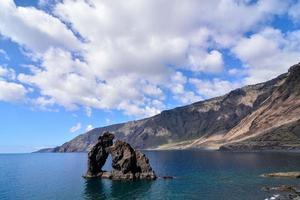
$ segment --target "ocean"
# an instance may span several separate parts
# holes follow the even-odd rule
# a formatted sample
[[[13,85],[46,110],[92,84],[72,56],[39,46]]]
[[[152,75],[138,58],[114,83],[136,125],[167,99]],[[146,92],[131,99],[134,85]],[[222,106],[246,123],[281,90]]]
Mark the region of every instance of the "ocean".
[[[176,178],[170,180],[158,179],[154,181],[134,181],[86,180],[81,176],[86,173],[87,163],[87,154],[83,153],[43,153],[21,154],[0,154],[0,200],[75,200],[130,199],[150,199],[159,200],[170,199],[174,200],[179,199],[228,200],[262,200],[272,195],[260,190],[265,186],[277,186],[285,184],[295,185],[299,185],[300,181],[296,179],[279,179],[263,178],[258,175],[270,172],[300,170],[300,153],[281,153],[277,152],[261,153],[239,153],[208,151],[185,150],[183,151],[143,151],[149,158],[152,166],[158,176],[173,176]],[[110,171],[110,158],[103,168]]]

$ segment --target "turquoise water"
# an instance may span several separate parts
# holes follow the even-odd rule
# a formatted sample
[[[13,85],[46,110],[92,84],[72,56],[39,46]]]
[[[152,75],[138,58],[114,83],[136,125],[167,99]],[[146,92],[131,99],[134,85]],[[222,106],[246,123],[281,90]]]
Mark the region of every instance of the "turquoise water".
[[[294,153],[239,153],[217,152],[195,151],[145,151],[148,156],[154,169],[159,176],[166,175],[171,175],[177,177],[173,180],[139,181],[131,182],[121,181],[99,180],[87,181],[80,176],[86,172],[86,165],[87,155],[82,153],[56,154],[0,154],[0,199],[25,200],[57,199],[61,200],[78,199],[87,199],[89,200],[104,199],[176,199],[233,200],[247,200],[264,199],[270,195],[260,190],[262,186],[274,186],[284,184],[291,184],[298,185],[300,181],[295,179],[294,180],[284,179],[267,179],[259,177],[260,174],[268,172],[291,170],[300,170],[300,154]],[[110,169],[108,160],[105,169]]]

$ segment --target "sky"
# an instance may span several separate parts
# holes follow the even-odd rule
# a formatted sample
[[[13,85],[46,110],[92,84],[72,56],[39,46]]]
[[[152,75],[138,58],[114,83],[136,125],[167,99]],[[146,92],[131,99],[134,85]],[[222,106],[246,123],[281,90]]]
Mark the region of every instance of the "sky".
[[[242,86],[266,81],[286,72],[290,66],[300,61],[300,1],[296,0],[160,0],[130,0],[124,1],[108,0],[0,0],[0,153],[9,153],[30,152],[43,148],[57,146],[93,128],[152,116],[164,110],[219,96]]]

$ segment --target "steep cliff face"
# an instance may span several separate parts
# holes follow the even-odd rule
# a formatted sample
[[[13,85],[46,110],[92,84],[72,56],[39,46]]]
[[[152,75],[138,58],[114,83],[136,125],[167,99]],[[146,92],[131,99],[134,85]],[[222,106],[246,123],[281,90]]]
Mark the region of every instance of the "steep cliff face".
[[[259,109],[244,119],[232,130],[225,137],[229,143],[223,146],[221,149],[233,150],[238,149],[244,149],[267,150],[265,149],[273,150],[284,149],[289,150],[300,149],[300,74],[300,64],[291,67],[284,81],[261,106]],[[242,127],[248,127],[242,131]]]
[[[130,143],[133,147],[142,149],[157,148],[163,149],[202,148],[210,148],[217,149],[223,145],[222,149],[226,149],[226,145],[233,143],[237,145],[240,142],[246,142],[259,137],[269,131],[272,135],[272,130],[276,130],[277,127],[281,127],[290,123],[299,123],[300,113],[300,64],[291,67],[288,73],[283,74],[276,78],[267,82],[244,87],[233,91],[223,96],[199,102],[186,106],[164,111],[160,114],[152,117],[140,120],[94,129],[73,139],[73,140],[51,150],[53,152],[71,152],[86,151],[90,149],[102,132],[107,131],[113,132],[118,138]],[[277,140],[281,140],[279,135]]]

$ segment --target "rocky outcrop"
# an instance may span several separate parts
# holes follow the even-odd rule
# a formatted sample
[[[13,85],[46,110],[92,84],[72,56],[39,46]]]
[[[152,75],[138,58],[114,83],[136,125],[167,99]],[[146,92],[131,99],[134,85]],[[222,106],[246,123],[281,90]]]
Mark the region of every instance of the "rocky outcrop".
[[[300,178],[300,172],[298,171],[294,171],[296,172],[285,172],[269,173],[261,175],[262,177],[277,178]]]
[[[273,194],[269,197],[264,200],[299,200],[300,198],[300,189],[299,187],[284,185],[280,185],[282,186],[274,187],[263,187],[262,190],[269,193],[276,193],[274,194]]]
[[[116,180],[127,180],[144,179],[153,180],[157,178],[149,163],[149,159],[145,155],[139,151],[135,151],[129,144],[123,141],[118,140],[113,144],[114,135],[109,133],[104,133],[103,136],[100,136],[98,142],[91,150],[88,155],[88,171],[85,177],[90,178],[94,177],[105,178]],[[111,155],[112,159],[112,172],[106,172],[102,171],[102,166],[104,165],[109,154]]]
[[[154,179],[156,176],[151,166],[150,165],[149,160],[142,152],[138,151],[136,151],[137,169],[135,173],[140,179]]]
[[[113,143],[114,135],[109,133],[110,132],[104,132],[103,135],[98,138],[98,141],[94,147],[89,151],[88,156],[88,166],[87,177],[95,177],[103,174],[102,168],[104,165],[108,157],[109,153],[107,150],[107,148],[113,145]]]
[[[95,144],[100,133],[104,131],[109,131],[115,134],[116,138],[131,144],[134,148],[143,149],[176,149],[199,148],[208,148],[226,150],[230,151],[234,150],[239,151],[244,150],[248,151],[283,150],[300,150],[300,141],[299,128],[300,122],[300,64],[296,64],[286,73],[281,75],[276,78],[266,82],[237,89],[223,96],[199,102],[186,106],[164,111],[156,116],[140,120],[98,128],[92,130],[73,139],[73,140],[53,149],[52,152],[82,152],[89,151]],[[289,142],[285,138],[290,138]]]

